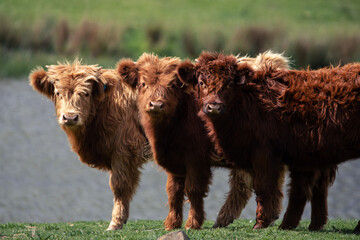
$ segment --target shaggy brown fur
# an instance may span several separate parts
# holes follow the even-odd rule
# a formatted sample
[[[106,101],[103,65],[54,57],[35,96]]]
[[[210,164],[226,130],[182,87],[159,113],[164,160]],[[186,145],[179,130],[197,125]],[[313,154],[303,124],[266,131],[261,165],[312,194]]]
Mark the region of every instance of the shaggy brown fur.
[[[292,229],[298,226],[307,201],[311,201],[312,211],[311,218],[311,222],[309,226],[309,230],[320,230],[326,224],[328,215],[327,206],[327,197],[328,189],[335,179],[336,173],[336,167],[321,171],[316,170],[306,171],[300,171],[296,169],[291,169],[291,175],[290,173],[291,180],[289,192],[289,203],[282,222],[279,228],[286,229]],[[260,54],[255,58],[244,57],[238,58],[238,62],[242,63],[246,63],[255,71],[260,71],[270,67],[273,70],[286,70],[290,69],[289,64],[289,60],[285,58],[280,54],[278,54],[268,51]],[[350,71],[350,66],[346,66]]]
[[[233,168],[229,175],[229,182],[230,188],[228,193],[224,204],[221,208],[219,212],[216,220],[213,226],[214,228],[221,227],[225,227],[232,223],[236,219],[240,217],[242,211],[245,207],[248,201],[252,194],[253,184],[252,178],[251,174],[247,171],[242,170]]]
[[[311,222],[308,228],[313,231],[322,229],[326,223],[328,214],[327,205],[328,188],[331,186],[335,179],[337,167],[330,167],[330,168],[319,170],[302,170],[295,168],[289,168],[291,181],[290,184],[288,206],[282,222],[280,226],[281,229],[293,229],[297,227],[299,223],[307,201],[311,201]]]
[[[138,102],[142,120],[147,135],[153,148],[155,159],[157,159],[158,163],[166,169],[169,175],[169,179],[184,165],[187,169],[195,167],[205,168],[204,162],[209,167],[209,159],[216,159],[211,157],[212,147],[208,139],[203,125],[199,118],[196,116],[199,109],[189,107],[194,101],[194,96],[191,95],[189,89],[183,87],[177,78],[175,69],[180,62],[178,58],[164,58],[160,59],[155,55],[144,54],[135,64],[130,60],[122,60],[119,64],[118,69],[124,80],[131,86],[135,88],[137,84],[140,91]],[[251,195],[252,183],[251,178],[248,173],[240,170],[232,170],[230,174],[230,190],[226,202],[220,211],[214,227],[221,227],[226,226],[231,223],[234,219],[238,218]],[[182,208],[182,200],[171,200],[176,197],[183,198],[180,194],[176,194],[168,186],[169,204],[170,208],[169,215],[165,222],[165,227],[169,230],[181,226]],[[176,141],[184,142],[195,141],[196,148],[190,149],[186,146],[178,146],[177,152],[171,153],[164,150],[171,145],[175,145]],[[185,178],[196,178],[191,182],[200,181],[198,178],[202,178],[200,170],[197,176],[189,176],[189,171],[187,171]],[[182,126],[175,135],[170,129],[178,125]],[[183,156],[184,152],[189,161],[180,160],[176,160],[177,156]],[[157,103],[163,104],[156,110],[150,108]],[[201,226],[204,217],[201,217],[196,226],[196,228]],[[219,162],[213,160],[210,164],[219,166]],[[210,170],[206,169],[203,175],[208,176]],[[194,212],[203,212],[203,209],[199,210],[194,208]],[[175,206],[171,205],[172,201],[180,205]],[[167,185],[178,184],[171,181]],[[173,164],[178,169],[171,169]],[[188,136],[190,131],[193,136]],[[174,135],[177,139],[172,139]],[[165,143],[161,139],[166,139]],[[189,227],[189,221],[186,226]],[[248,61],[254,60],[249,58]],[[172,156],[177,153],[176,157]],[[197,135],[197,139],[193,138]]]
[[[262,227],[268,225],[276,219],[280,212],[282,195],[281,188],[283,184],[283,168],[279,160],[277,167],[276,165],[272,166],[265,161],[261,162],[262,158],[268,158],[271,156],[267,156],[260,152],[253,152],[245,146],[237,144],[238,140],[243,141],[248,138],[251,140],[250,134],[245,136],[237,136],[237,139],[233,139],[233,134],[238,129],[232,125],[232,129],[228,129],[226,140],[229,148],[235,148],[236,156],[228,154],[225,150],[223,150],[214,130],[213,123],[200,115],[206,122],[207,127],[210,131],[210,136],[216,145],[216,149],[220,155],[225,153],[225,157],[236,162],[237,166],[251,172],[253,177],[253,186],[257,195],[257,199],[258,203],[263,202],[268,205],[264,207],[260,204],[258,204],[257,213],[257,218],[259,221],[255,227]],[[194,68],[193,64],[188,61],[181,64],[178,68],[178,74],[181,80],[185,83],[194,86],[197,94],[200,99],[200,107],[203,108],[201,101],[201,97],[209,92],[213,88],[219,90],[222,88],[229,88],[233,86],[231,85],[224,87],[216,85],[216,81],[209,85],[201,80],[198,81],[195,77],[198,72],[202,73],[201,78],[205,75],[209,75],[220,79],[223,75],[233,79],[234,76],[230,74],[237,69],[237,63],[239,60],[233,56],[228,56],[229,60],[231,60],[232,65],[228,66],[224,64],[218,64],[218,62],[212,65],[218,71],[213,75],[210,71],[200,72],[198,68]],[[201,66],[202,62],[201,57],[197,62],[196,66]],[[224,121],[218,125],[228,126],[227,122]],[[273,168],[279,170],[272,175],[271,175]],[[262,166],[258,169],[252,166]],[[280,68],[281,65],[276,65],[276,62],[273,64]],[[222,111],[220,108],[215,111]],[[267,180],[267,184],[263,184],[266,180]],[[278,194],[273,197],[273,193]],[[216,101],[213,98],[211,102]],[[255,61],[250,61],[251,64]],[[264,213],[264,210],[269,211]]]
[[[210,133],[217,146],[218,151],[223,151],[226,157],[235,161],[238,167],[245,167],[254,166],[254,188],[257,195],[258,207],[257,226],[266,226],[271,218],[277,214],[276,209],[281,192],[276,180],[282,172],[280,165],[284,164],[288,165],[291,171],[310,171],[314,170],[329,171],[325,175],[326,181],[318,177],[321,182],[330,182],[337,164],[359,156],[360,143],[357,132],[358,126],[359,111],[356,99],[358,97],[360,64],[347,65],[343,67],[334,67],[311,71],[274,71],[269,65],[264,71],[254,71],[247,63],[236,65],[236,59],[231,56],[203,53],[199,59],[195,68],[188,64],[179,72],[187,82],[199,82],[199,98],[203,108],[200,114],[207,120],[208,128],[214,130]],[[315,197],[315,203],[319,198]]]
[[[274,53],[270,50],[263,53],[257,54],[259,55],[255,58],[251,58],[247,56],[242,57],[238,56],[237,57],[239,63],[248,63],[253,69],[255,71],[261,70],[269,66],[273,69],[280,70],[289,70],[290,68],[290,60],[282,55],[283,54]]]
[[[40,68],[34,70],[30,76],[30,83],[35,90],[51,99],[54,103],[59,124],[66,133],[73,151],[78,154],[80,161],[100,170],[109,171],[110,175],[109,185],[114,194],[114,204],[111,222],[107,230],[121,229],[128,219],[129,213],[129,204],[139,182],[140,168],[145,161],[147,141],[142,131],[138,118],[138,111],[136,105],[136,93],[122,84],[114,70],[104,70],[96,65],[83,65],[76,59],[72,64],[62,64],[47,66],[48,72]]]
[[[253,184],[253,180],[251,174],[247,171],[242,170],[238,169],[232,169],[229,178],[230,190],[227,196],[226,201],[219,212],[218,216],[213,227],[225,227],[231,223],[240,216],[241,213],[252,193]],[[275,69],[284,70],[290,68],[289,64],[289,60],[282,55],[268,51],[258,55],[256,58],[244,57],[237,56],[239,62],[246,62],[254,68],[259,70],[269,65],[271,65]],[[243,197],[247,195],[247,198]]]
[[[176,78],[176,67],[181,61],[177,58],[158,58],[157,56],[144,53],[135,64],[132,60],[123,60],[119,62],[117,70],[127,84],[139,90],[138,100],[137,101],[140,115],[140,119],[151,146],[155,161],[166,170],[168,177],[166,189],[168,194],[169,213],[164,223],[166,231],[181,227],[182,223],[182,213],[184,194],[188,197],[191,205],[185,228],[200,229],[204,219],[203,199],[206,195],[211,178],[210,163],[211,145],[201,121],[196,115],[196,110],[193,103],[194,99],[183,91],[181,82]]]

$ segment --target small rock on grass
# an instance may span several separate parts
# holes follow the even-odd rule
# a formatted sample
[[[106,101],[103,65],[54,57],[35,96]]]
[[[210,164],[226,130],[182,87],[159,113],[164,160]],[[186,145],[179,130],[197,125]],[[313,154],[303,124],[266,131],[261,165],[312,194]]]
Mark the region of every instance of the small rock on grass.
[[[157,239],[159,240],[189,240],[189,238],[185,232],[180,230],[178,231],[172,232],[162,236]]]

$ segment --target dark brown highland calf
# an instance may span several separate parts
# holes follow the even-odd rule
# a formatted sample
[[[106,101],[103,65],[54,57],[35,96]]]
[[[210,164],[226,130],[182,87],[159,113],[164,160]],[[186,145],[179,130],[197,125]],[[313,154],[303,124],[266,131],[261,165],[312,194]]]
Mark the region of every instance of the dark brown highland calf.
[[[307,201],[311,201],[311,222],[309,226],[309,230],[321,230],[325,225],[328,218],[327,197],[328,193],[328,189],[334,181],[336,176],[337,167],[331,167],[331,168],[320,170],[310,170],[302,171],[298,169],[290,169],[290,176],[291,182],[290,184],[288,205],[282,222],[279,228],[286,229],[292,229],[297,227],[299,223]],[[275,54],[270,51],[260,54],[259,54],[257,58],[249,58],[245,57],[238,59],[238,62],[245,63],[243,62],[251,63],[251,68],[255,71],[259,71],[268,67],[274,70],[288,70],[290,69],[287,64],[288,62],[284,61],[282,54]]]
[[[201,116],[206,120],[208,128],[212,130],[211,135],[219,150],[224,152],[227,158],[234,161],[238,167],[247,167],[252,164],[254,172],[254,188],[257,195],[258,208],[257,213],[257,222],[255,226],[266,227],[276,213],[273,206],[278,204],[281,194],[277,180],[281,172],[281,164],[287,164],[291,172],[321,171],[329,180],[319,180],[331,182],[337,164],[360,156],[359,126],[360,110],[357,100],[360,96],[360,64],[352,64],[341,67],[326,68],[313,71],[298,71],[294,70],[284,71],[274,71],[269,65],[265,70],[255,71],[247,63],[237,64],[233,57],[220,54],[203,53],[194,66],[189,61],[179,66],[178,73],[185,82],[194,84],[198,83],[199,99],[202,107]],[[296,183],[291,185],[296,188]]]
[[[309,230],[319,230],[326,224],[327,218],[327,194],[328,188],[335,178],[336,168],[329,168],[321,171],[315,170],[308,171],[292,170],[290,173],[291,179],[289,204],[282,223],[280,227],[284,229],[289,229],[294,228],[298,225],[307,200],[311,200],[312,209],[311,222],[309,226]],[[258,55],[256,58],[241,57],[237,59],[237,63],[246,63],[252,67],[256,71],[270,66],[274,69],[281,70],[289,69],[288,62],[281,54],[275,54],[270,51]],[[190,62],[186,62],[178,68],[184,70],[184,78],[188,77],[187,72],[191,75],[193,66]],[[198,94],[200,89],[195,80],[190,78],[184,80],[186,81],[190,81],[190,85],[194,85],[195,89]],[[275,207],[274,212],[279,212],[280,204],[279,202]],[[234,56],[228,56],[233,62],[235,65],[235,60]],[[254,228],[264,227],[264,225],[257,224]],[[231,201],[231,196],[229,196],[226,202]],[[259,207],[256,215],[260,218],[259,211]],[[276,216],[267,221],[270,222],[276,218]],[[189,71],[186,70],[187,67],[191,67]],[[219,143],[215,146],[219,147]],[[282,177],[278,180],[282,181]],[[280,187],[282,184],[278,182]],[[216,140],[213,135],[213,139]],[[218,151],[223,151],[219,149]]]
[[[107,230],[121,229],[128,219],[129,213],[129,203],[139,183],[140,169],[147,157],[147,141],[139,122],[136,101],[136,95],[133,90],[122,84],[114,70],[104,70],[96,65],[82,65],[76,59],[72,64],[68,63],[48,66],[46,71],[39,67],[30,74],[30,83],[35,90],[51,99],[55,105],[58,122],[67,135],[73,151],[78,154],[80,161],[98,169],[109,171],[110,177],[109,184],[114,196],[114,204],[111,222]]]
[[[301,171],[297,169],[291,169],[290,174],[291,183],[290,183],[288,207],[286,211],[280,228],[285,229],[292,229],[297,227],[299,223],[307,201],[311,201],[312,212],[311,217],[311,222],[309,226],[309,230],[321,230],[326,223],[328,215],[327,204],[327,199],[328,189],[335,179],[337,167],[321,170]],[[255,71],[260,71],[269,67],[274,70],[289,70],[289,61],[283,55],[274,53],[268,51],[260,54],[255,58],[244,57],[238,58],[238,63],[247,63]]]

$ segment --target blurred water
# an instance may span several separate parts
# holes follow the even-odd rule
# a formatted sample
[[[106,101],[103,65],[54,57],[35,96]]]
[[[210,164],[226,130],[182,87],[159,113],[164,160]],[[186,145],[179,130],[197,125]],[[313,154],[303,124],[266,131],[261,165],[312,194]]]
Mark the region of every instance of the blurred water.
[[[87,220],[110,220],[112,208],[112,193],[108,185],[108,174],[81,164],[76,155],[71,151],[65,134],[57,125],[53,103],[32,90],[27,81],[13,80],[0,80],[0,223],[11,222],[57,222]],[[148,163],[144,167],[140,185],[130,207],[130,219],[165,219],[167,214],[166,175],[153,163]],[[360,181],[360,161],[352,161],[341,165],[335,182],[329,193],[329,217],[351,219],[360,218],[360,192],[357,185]],[[228,190],[228,171],[223,169],[215,169],[209,195],[205,200],[207,219],[215,221],[218,212],[223,203],[225,195]],[[253,195],[240,217],[254,220],[256,206]],[[303,219],[310,219],[310,209],[308,204],[304,212]],[[185,207],[184,217],[187,218],[188,205]],[[282,206],[286,207],[286,196]]]

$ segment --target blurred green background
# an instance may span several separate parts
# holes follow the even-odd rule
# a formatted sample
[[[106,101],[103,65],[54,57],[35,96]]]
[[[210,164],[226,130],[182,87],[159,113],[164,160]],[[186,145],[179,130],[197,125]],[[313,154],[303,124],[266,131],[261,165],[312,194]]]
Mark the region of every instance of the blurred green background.
[[[0,78],[27,76],[35,66],[43,66],[79,56],[85,63],[92,64],[97,63],[102,66],[112,68],[120,58],[129,57],[135,60],[144,52],[153,52],[161,56],[175,56],[194,59],[204,50],[213,51],[254,56],[263,50],[271,49],[291,57],[295,68],[317,68],[333,64],[360,61],[360,0],[354,0],[296,0],[279,0],[275,1],[259,0],[145,0],[93,0],[61,1],[39,0],[0,0]]]

